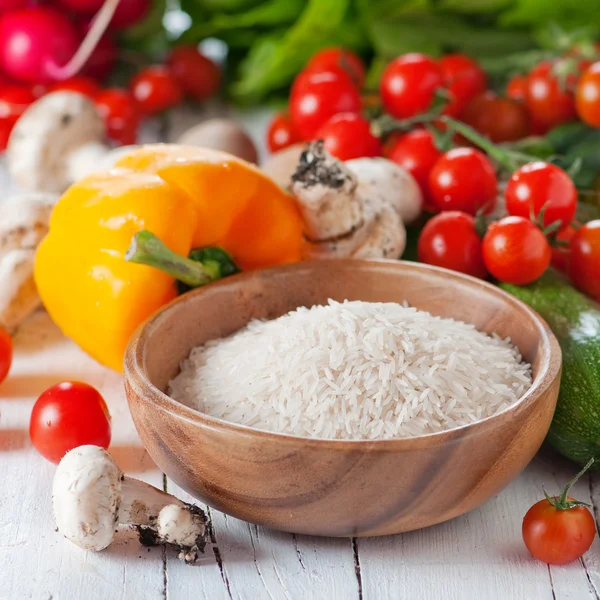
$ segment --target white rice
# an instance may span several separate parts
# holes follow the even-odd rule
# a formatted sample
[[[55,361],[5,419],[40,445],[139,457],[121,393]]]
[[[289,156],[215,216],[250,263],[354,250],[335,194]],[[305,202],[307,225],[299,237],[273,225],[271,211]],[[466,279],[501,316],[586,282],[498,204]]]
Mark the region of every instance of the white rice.
[[[394,303],[336,302],[330,300],[327,306],[302,307],[272,321],[253,321],[230,337],[213,341],[194,349],[182,365],[181,372],[170,384],[169,393],[173,398],[201,412],[232,422],[265,430],[316,438],[343,439],[383,439],[409,437],[456,428],[496,414],[516,402],[532,386],[531,368],[509,340],[480,333],[474,326]]]

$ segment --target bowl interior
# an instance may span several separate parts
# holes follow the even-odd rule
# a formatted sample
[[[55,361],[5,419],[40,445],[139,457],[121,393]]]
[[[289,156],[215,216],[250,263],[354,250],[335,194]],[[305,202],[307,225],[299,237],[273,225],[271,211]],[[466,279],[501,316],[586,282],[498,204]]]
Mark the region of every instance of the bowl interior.
[[[380,302],[407,302],[412,306],[439,316],[452,318],[474,324],[479,330],[510,338],[527,361],[532,364],[535,385],[543,365],[549,360],[548,329],[527,306],[490,284],[444,270],[408,262],[387,261],[327,260],[301,263],[284,267],[245,273],[182,296],[167,308],[151,319],[143,329],[137,347],[136,361],[155,388],[165,392],[169,382],[179,371],[179,367],[192,348],[213,339],[230,335],[254,318],[273,319],[299,307],[327,303],[328,299]]]

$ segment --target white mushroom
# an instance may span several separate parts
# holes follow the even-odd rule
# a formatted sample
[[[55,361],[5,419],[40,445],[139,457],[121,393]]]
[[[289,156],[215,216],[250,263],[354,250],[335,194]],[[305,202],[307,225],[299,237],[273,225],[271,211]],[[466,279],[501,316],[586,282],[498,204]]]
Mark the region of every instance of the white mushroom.
[[[207,120],[194,126],[182,134],[177,140],[177,144],[205,147],[226,152],[252,163],[258,163],[258,152],[251,138],[241,125],[231,119],[216,118]]]
[[[200,508],[186,503],[144,482],[124,476],[107,451],[100,447],[87,445],[76,448],[67,453],[58,466],[53,482],[53,510],[58,530],[68,539],[83,549],[100,551],[112,543],[118,524],[136,527],[143,545],[170,544],[180,551],[179,557],[189,563],[194,563],[204,548],[206,527],[204,514]]]
[[[393,162],[384,158],[360,158],[345,162],[346,167],[354,173],[358,180],[359,192],[367,197],[377,198],[383,203],[393,207],[400,215],[404,223],[408,225],[414,222],[421,215],[423,204],[423,198],[421,190],[413,176],[400,166]]]
[[[83,95],[72,92],[54,92],[43,97],[31,105],[21,116],[14,127],[9,138],[6,155],[9,171],[19,188],[32,191],[62,192],[85,171],[96,169],[99,161],[105,156],[109,149],[102,141],[104,137],[104,123],[93,102]]]
[[[42,304],[34,284],[33,272],[36,249],[48,230],[51,211],[58,197],[49,194],[24,193],[15,195],[0,204],[0,326],[11,333],[25,319]]]
[[[382,258],[399,258],[404,250],[406,242],[406,234],[402,214],[414,214],[414,208],[405,210],[402,200],[404,191],[400,184],[408,182],[411,195],[417,192],[419,196],[409,199],[417,201],[420,209],[420,193],[417,185],[408,174],[396,170],[400,168],[384,159],[359,159],[373,162],[358,164],[355,169],[328,154],[324,149],[322,142],[311,142],[301,156],[296,171],[293,175],[290,190],[297,202],[303,217],[307,242],[306,255],[311,258],[338,257]]]

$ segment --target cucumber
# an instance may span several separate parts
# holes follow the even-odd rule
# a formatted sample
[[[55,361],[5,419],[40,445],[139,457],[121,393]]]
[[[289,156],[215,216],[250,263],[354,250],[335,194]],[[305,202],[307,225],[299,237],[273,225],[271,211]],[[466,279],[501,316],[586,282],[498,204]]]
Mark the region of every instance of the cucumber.
[[[566,457],[582,465],[593,457],[600,467],[600,305],[577,291],[566,280],[550,270],[539,280],[531,285],[522,287],[500,283],[501,288],[514,295],[538,312],[547,322],[559,341],[563,354],[563,371],[557,407],[547,439],[550,444]]]

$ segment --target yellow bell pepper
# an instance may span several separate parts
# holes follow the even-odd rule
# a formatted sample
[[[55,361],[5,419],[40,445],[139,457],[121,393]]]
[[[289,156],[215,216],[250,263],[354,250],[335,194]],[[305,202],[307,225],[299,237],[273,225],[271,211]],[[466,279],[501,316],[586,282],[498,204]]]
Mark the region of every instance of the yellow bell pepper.
[[[126,345],[135,329],[156,310],[178,294],[173,277],[147,266],[125,261],[125,255],[135,234],[143,229],[152,232],[172,251],[185,256],[197,247],[218,246],[229,252],[240,269],[251,269],[301,260],[303,242],[301,218],[292,199],[254,166],[224,153],[182,146],[157,144],[144,147],[121,159],[114,170],[89,176],[72,186],[59,200],[52,214],[49,233],[38,249],[35,267],[35,280],[42,300],[51,317],[67,336],[98,361],[116,370],[121,370]]]

